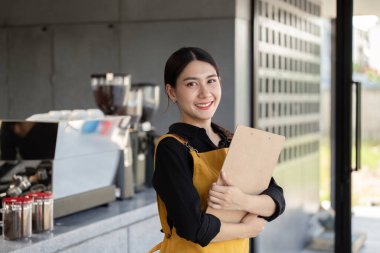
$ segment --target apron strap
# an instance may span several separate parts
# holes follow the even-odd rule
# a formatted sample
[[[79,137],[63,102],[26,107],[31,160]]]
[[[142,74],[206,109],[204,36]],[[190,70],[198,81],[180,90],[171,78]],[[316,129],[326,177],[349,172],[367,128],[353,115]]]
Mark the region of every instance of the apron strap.
[[[163,135],[158,139],[156,147],[157,148],[158,143],[164,139],[170,137],[174,138],[175,139],[179,142],[183,144],[190,152],[193,151],[199,156],[198,154],[198,150],[194,148],[189,144],[188,140],[187,140],[180,136],[175,134],[166,134],[164,135]]]
[[[149,252],[148,250],[148,253],[152,253],[156,251],[161,249],[162,242],[159,243],[153,247]]]
[[[174,138],[178,141],[183,144],[186,144],[188,141],[179,136],[175,134],[165,134],[161,136],[160,136],[158,140],[157,141],[156,147],[157,147],[159,142],[166,138],[170,137]]]

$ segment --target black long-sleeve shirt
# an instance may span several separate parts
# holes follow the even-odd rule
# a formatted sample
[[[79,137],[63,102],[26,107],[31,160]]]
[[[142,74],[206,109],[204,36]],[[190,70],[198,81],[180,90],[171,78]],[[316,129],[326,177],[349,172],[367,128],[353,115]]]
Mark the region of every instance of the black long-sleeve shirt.
[[[181,237],[199,244],[205,247],[219,233],[221,224],[218,218],[201,210],[200,199],[192,181],[193,173],[193,160],[188,148],[173,138],[165,138],[159,144],[156,151],[155,170],[153,178],[153,186],[158,194],[165,204],[167,211],[167,221],[170,227],[175,227],[177,232]],[[169,133],[178,135],[188,141],[190,145],[199,152],[204,152],[229,147],[232,138],[232,134],[213,123],[211,128],[222,138],[217,146],[211,141],[206,133],[205,129],[183,123],[176,123],[169,127]],[[276,207],[274,214],[269,217],[264,217],[266,220],[271,221],[280,215],[285,210],[285,201],[282,188],[280,188],[272,177],[268,188],[261,194],[266,194],[274,200]]]

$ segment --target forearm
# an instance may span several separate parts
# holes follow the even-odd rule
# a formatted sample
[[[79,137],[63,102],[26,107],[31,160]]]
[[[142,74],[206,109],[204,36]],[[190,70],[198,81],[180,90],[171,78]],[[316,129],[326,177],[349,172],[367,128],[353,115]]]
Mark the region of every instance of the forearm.
[[[268,223],[264,219],[257,216],[253,214],[247,214],[240,223],[236,224],[237,223],[229,223],[221,222],[221,226],[218,234],[214,237],[212,241],[214,242],[230,240],[236,239],[256,237],[263,231],[266,223]]]
[[[274,214],[276,208],[276,204],[275,203],[271,197],[265,194],[261,195],[248,195],[247,193],[244,208],[245,211],[264,217],[269,217]]]
[[[220,232],[213,238],[212,242],[216,242],[230,240],[244,238],[248,238],[246,224],[240,223],[229,223],[221,222]]]

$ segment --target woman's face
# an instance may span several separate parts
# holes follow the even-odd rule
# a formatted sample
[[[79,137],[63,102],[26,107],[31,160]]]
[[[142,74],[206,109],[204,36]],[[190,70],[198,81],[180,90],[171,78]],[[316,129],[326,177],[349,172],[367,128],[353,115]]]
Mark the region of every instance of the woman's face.
[[[182,122],[200,126],[211,122],[211,120],[219,104],[221,96],[221,90],[220,79],[214,67],[210,64],[206,62],[196,60],[191,62],[187,65],[179,76],[176,82],[176,87],[175,89],[171,86],[167,84],[166,87],[167,92],[172,101],[176,102],[179,108]]]

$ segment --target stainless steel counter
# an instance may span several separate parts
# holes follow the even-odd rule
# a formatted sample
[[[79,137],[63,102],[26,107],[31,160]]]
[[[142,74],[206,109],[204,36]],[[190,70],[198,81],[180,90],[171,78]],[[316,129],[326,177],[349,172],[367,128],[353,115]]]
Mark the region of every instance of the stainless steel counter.
[[[11,252],[14,253],[38,252],[42,253],[55,252],[116,252],[131,253],[146,252],[163,238],[160,230],[159,219],[157,215],[156,198],[153,188],[137,194],[132,199],[121,201],[115,201],[106,206],[101,206],[60,218],[55,220],[54,232],[42,234],[33,234],[31,239],[23,241],[8,241],[0,238],[0,252],[5,253]]]

